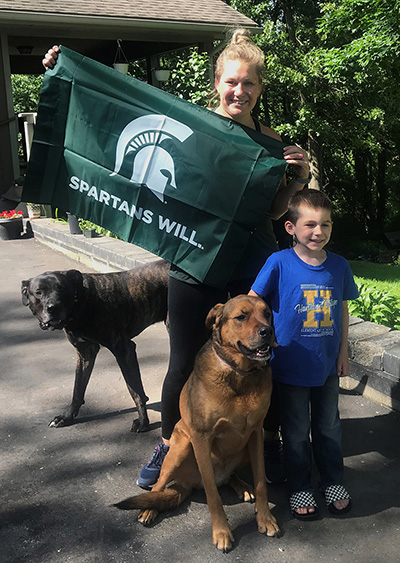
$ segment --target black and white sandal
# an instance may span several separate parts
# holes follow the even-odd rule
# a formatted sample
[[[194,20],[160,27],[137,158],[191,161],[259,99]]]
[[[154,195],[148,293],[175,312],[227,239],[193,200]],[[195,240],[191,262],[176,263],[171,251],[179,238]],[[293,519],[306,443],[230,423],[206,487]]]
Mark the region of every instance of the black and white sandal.
[[[290,509],[294,517],[300,520],[311,520],[315,519],[318,515],[318,507],[313,494],[308,491],[302,491],[291,494],[289,502],[290,504]],[[305,514],[301,514],[297,512],[297,509],[302,508],[309,508],[311,507],[315,508],[313,512],[308,512]]]
[[[325,500],[327,508],[332,515],[339,516],[348,513],[351,509],[351,498],[349,494],[345,488],[341,485],[329,485],[323,492],[325,496]],[[344,500],[349,499],[349,503],[344,509],[338,509],[334,506],[333,502],[340,500]]]

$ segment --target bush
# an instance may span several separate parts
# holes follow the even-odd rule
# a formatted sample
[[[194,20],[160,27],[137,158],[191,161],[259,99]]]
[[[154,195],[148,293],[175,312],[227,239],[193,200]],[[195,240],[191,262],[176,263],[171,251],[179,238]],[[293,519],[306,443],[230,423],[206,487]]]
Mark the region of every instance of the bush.
[[[348,302],[350,315],[358,317],[364,320],[380,324],[396,330],[400,330],[400,301],[394,296],[387,292],[382,291],[366,284],[358,284],[359,298]]]
[[[42,86],[43,76],[29,75],[12,75],[11,79],[12,81],[13,100],[15,113],[32,112],[37,111],[41,87]]]

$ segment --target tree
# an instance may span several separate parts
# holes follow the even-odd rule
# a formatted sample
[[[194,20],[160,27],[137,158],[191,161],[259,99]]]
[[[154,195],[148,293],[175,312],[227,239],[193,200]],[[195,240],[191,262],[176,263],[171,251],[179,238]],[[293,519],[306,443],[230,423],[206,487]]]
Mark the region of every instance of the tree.
[[[276,0],[271,2],[234,0],[230,3],[264,27],[264,31],[255,39],[266,53],[267,77],[261,110],[265,119],[286,138],[308,145],[314,177],[313,187],[324,188],[331,196],[340,214],[348,213],[354,224],[358,219],[365,232],[381,234],[391,216],[391,208],[398,212],[400,207],[392,183],[400,180],[399,155],[398,79],[400,67],[399,0],[336,0],[329,2],[310,0]]]
[[[12,85],[14,108],[15,113],[29,112],[33,112],[37,111],[39,100],[41,85],[42,85],[43,75],[12,75],[11,79],[12,81]]]
[[[346,119],[345,131],[351,131],[351,150],[356,188],[365,230],[381,234],[385,227],[385,219],[390,207],[385,205],[392,197],[389,180],[396,168],[395,175],[399,181],[398,161],[399,157],[400,123],[398,111],[399,95],[397,85],[400,73],[400,31],[399,3],[395,0],[341,0],[324,4],[318,29],[323,46],[319,51],[322,72],[331,86],[335,87],[342,112],[341,124]]]

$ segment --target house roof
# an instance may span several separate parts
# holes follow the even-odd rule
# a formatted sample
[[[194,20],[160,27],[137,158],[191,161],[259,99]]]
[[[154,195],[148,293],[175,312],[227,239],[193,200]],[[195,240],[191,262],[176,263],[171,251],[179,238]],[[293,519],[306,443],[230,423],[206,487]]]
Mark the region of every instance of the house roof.
[[[8,37],[8,43],[12,73],[42,73],[41,59],[51,45],[61,44],[108,65],[112,64],[116,48],[116,39],[122,39],[124,51],[129,60],[133,60],[183,48],[192,45],[198,45],[208,50],[215,40],[225,40],[227,30],[242,27],[259,31],[257,24],[221,0],[119,0],[115,2],[107,0],[15,0],[0,0],[0,31]]]
[[[24,16],[39,14],[43,15],[65,15],[107,18],[126,18],[138,20],[149,20],[169,22],[182,22],[229,26],[258,27],[253,21],[231,7],[221,0],[143,0],[139,1],[127,0],[119,0],[115,3],[108,0],[63,0],[33,0],[29,3],[25,0],[0,0],[0,15],[7,13]]]

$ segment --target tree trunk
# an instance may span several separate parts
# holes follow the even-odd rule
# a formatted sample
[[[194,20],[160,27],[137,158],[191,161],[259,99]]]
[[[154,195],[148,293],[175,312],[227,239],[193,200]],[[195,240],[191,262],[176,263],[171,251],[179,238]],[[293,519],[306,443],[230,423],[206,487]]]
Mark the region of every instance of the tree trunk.
[[[382,235],[385,229],[384,225],[386,218],[386,201],[388,190],[386,179],[387,159],[387,153],[384,148],[378,155],[378,163],[376,183],[377,192],[376,217],[376,229],[379,234]]]
[[[355,149],[353,153],[354,154],[355,176],[356,184],[359,200],[359,204],[362,211],[362,220],[366,234],[369,233],[374,214],[372,207],[372,195],[371,176],[368,169],[368,165],[370,161],[370,155],[369,151],[361,149]]]
[[[320,190],[323,188],[323,147],[320,136],[313,132],[309,132],[308,137],[308,150],[310,161],[310,167],[312,175],[312,178],[309,184],[309,188]]]

